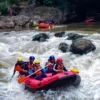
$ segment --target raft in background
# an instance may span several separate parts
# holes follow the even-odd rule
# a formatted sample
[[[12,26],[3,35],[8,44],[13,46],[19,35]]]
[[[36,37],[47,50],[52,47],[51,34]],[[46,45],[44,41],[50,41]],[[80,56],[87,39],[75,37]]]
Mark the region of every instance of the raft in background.
[[[80,84],[81,80],[80,76],[79,76],[77,71],[75,72],[73,72],[73,70],[69,71],[60,73],[57,74],[52,76],[52,73],[46,75],[49,76],[47,78],[43,78],[40,82],[40,80],[38,80],[31,78],[27,78],[25,82],[25,89],[27,89],[33,92],[37,91],[38,90],[42,90],[55,89],[59,87],[71,85],[78,86]]]
[[[45,31],[50,30],[54,28],[54,25],[50,25],[45,23],[40,23],[36,28],[36,30],[41,30]]]
[[[85,24],[86,23],[94,22],[94,18],[89,18],[85,20]]]

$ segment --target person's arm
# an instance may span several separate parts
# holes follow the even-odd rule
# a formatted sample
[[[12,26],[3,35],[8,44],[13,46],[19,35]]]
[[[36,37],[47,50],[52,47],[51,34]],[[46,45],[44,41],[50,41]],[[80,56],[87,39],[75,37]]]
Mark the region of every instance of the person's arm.
[[[59,65],[55,64],[53,68],[53,71],[58,72],[57,67]]]
[[[64,66],[64,71],[69,71],[65,68]]]

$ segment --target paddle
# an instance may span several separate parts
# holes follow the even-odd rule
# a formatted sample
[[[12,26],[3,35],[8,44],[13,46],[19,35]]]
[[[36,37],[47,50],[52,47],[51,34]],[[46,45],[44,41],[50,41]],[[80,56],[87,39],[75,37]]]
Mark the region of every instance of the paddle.
[[[23,76],[18,79],[18,83],[20,84],[24,82],[27,78],[33,75],[42,69],[44,68],[42,68],[33,73],[27,76]]]
[[[72,68],[71,71],[77,74],[79,73],[79,70],[75,68]]]

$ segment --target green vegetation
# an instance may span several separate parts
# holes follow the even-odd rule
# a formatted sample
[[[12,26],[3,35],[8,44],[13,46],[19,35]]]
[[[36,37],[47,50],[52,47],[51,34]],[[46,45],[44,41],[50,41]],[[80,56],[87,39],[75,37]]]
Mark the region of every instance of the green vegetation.
[[[21,0],[0,0],[0,13],[3,15],[5,15],[9,13],[9,6],[13,4],[19,5],[20,1]]]
[[[14,4],[19,5],[20,1],[21,0],[8,0],[10,4]]]
[[[0,0],[1,1],[0,4],[0,10],[1,14],[5,15],[8,14],[9,8],[8,6],[8,2],[4,0]]]

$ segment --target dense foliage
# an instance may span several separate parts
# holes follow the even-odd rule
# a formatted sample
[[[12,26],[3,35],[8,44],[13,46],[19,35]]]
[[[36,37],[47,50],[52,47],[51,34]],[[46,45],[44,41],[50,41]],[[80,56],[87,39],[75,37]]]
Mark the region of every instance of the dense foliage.
[[[0,0],[0,14],[5,15],[9,13],[9,6],[13,4],[19,5],[20,0]]]
[[[0,0],[1,1],[0,4],[0,14],[4,14],[2,15],[8,14],[8,11],[9,9],[7,1],[4,0]]]

